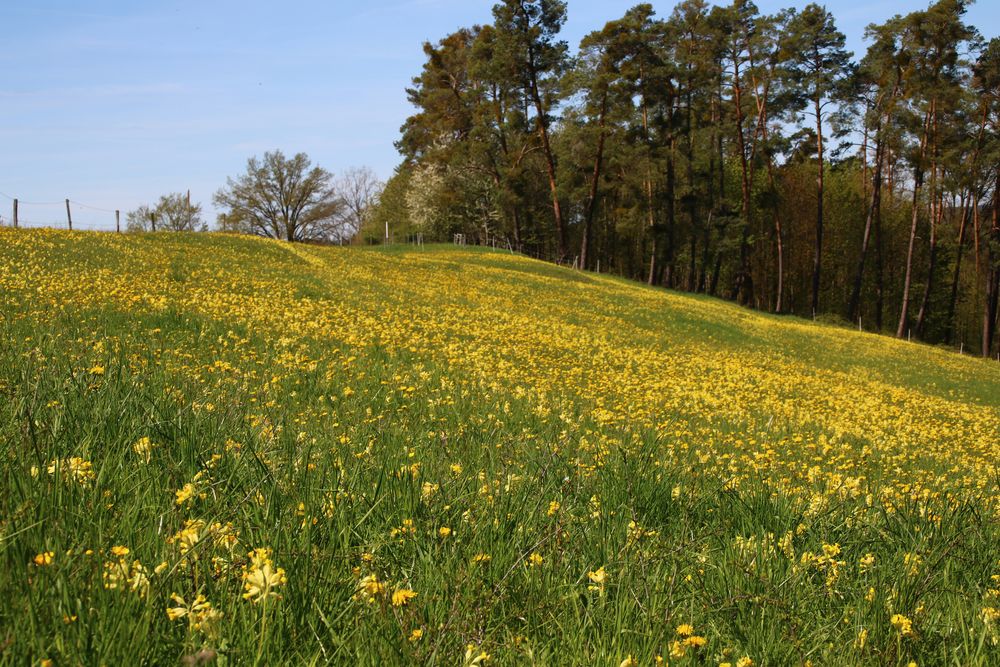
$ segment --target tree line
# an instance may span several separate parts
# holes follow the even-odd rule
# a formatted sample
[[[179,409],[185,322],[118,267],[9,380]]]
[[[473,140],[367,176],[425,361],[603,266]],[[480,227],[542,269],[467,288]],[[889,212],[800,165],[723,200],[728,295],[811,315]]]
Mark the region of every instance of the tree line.
[[[965,19],[967,0],[938,0],[927,7],[866,28],[867,52],[855,59],[829,10],[815,4],[765,15],[749,0],[713,7],[704,0],[684,0],[665,18],[643,3],[585,37],[574,54],[559,36],[568,8],[561,0],[504,0],[494,6],[492,24],[464,28],[424,46],[426,61],[406,94],[416,110],[402,127],[397,146],[403,158],[368,220],[371,237],[388,224],[396,234],[422,233],[428,238],[500,239],[515,249],[587,269],[609,271],[657,285],[720,296],[761,310],[846,320],[873,330],[995,353],[1000,272],[1000,39],[985,41]]]
[[[250,234],[295,242],[338,243],[351,242],[358,234],[377,199],[383,184],[369,167],[348,168],[338,177],[312,162],[304,152],[288,158],[280,149],[248,158],[245,172],[234,178],[228,178],[226,185],[214,194],[213,202],[220,211],[216,221],[217,231]],[[160,197],[156,205],[144,204],[129,212],[126,217],[128,231],[208,231],[200,204],[191,202],[190,194],[172,193]]]

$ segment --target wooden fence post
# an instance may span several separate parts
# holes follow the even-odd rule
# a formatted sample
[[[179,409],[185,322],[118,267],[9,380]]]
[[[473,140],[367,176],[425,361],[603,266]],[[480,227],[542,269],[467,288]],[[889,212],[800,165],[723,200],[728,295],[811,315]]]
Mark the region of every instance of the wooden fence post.
[[[67,198],[65,201],[68,225],[69,230],[72,231],[72,221],[70,209],[70,200]]]
[[[151,229],[152,233],[156,231],[156,226],[155,213],[151,212],[150,213]]]
[[[13,224],[14,228],[18,228],[18,199],[14,197],[13,202]]]
[[[121,232],[120,227],[120,211],[116,209],[115,211],[116,227],[116,232],[119,233]]]

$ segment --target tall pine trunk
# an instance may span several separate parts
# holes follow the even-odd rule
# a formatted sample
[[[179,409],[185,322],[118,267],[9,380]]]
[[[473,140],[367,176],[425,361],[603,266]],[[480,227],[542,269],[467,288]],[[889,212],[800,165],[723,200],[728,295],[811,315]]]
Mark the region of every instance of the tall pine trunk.
[[[811,314],[815,318],[819,309],[819,298],[822,263],[822,255],[824,212],[824,152],[820,95],[817,91],[814,101],[817,137],[818,170],[817,175],[817,206],[812,281]]]
[[[567,255],[567,235],[562,215],[558,194],[555,161],[549,138],[545,111],[538,87],[537,73],[532,72],[530,78],[530,89],[537,117],[537,127],[545,158],[555,224],[558,261],[563,262]]]
[[[883,154],[883,142],[880,131],[881,121],[876,129],[876,145],[875,166],[873,179],[871,200],[866,217],[866,221],[858,263],[853,282],[847,313],[848,321],[853,322],[858,318],[860,309],[860,298],[863,282],[863,278],[868,251],[877,211],[881,204],[881,191]]]
[[[914,187],[911,211],[911,224],[905,270],[901,308],[896,334],[898,338],[906,337],[909,321],[909,307],[913,261],[919,216],[919,195],[922,187],[923,177],[923,163],[925,155],[929,129],[930,117],[930,111],[925,116],[923,132],[920,143],[919,156],[914,168]]]
[[[956,255],[956,259],[952,282],[947,318],[946,343],[951,344],[954,338],[955,330],[955,314],[958,300],[961,271],[967,228],[970,215],[971,192],[967,200],[963,194],[962,215],[960,225]]]
[[[982,353],[984,357],[990,357],[992,353],[992,346],[997,327],[998,307],[1000,303],[1000,255],[1000,212],[1000,168],[996,172],[992,206],[991,227],[988,237],[987,251],[988,263],[986,296],[983,320]]]
[[[608,95],[606,90],[602,97],[600,112],[598,123],[599,132],[598,143],[593,166],[587,207],[584,222],[584,227],[581,244],[580,255],[580,267],[586,270],[588,266],[588,256],[592,233],[593,222],[596,210],[606,134],[605,132]]]

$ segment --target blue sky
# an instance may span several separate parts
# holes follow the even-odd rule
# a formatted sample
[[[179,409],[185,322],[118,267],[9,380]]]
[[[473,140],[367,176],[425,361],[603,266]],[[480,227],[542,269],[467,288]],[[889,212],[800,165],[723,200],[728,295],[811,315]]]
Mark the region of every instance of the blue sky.
[[[31,223],[65,223],[64,198],[101,209],[126,211],[168,192],[189,190],[212,221],[211,194],[242,169],[248,157],[278,147],[288,154],[303,151],[332,172],[367,164],[385,179],[399,160],[392,143],[410,110],[403,91],[423,64],[422,41],[439,39],[456,28],[490,21],[492,0],[398,0],[274,2],[215,0],[166,2],[2,0],[0,14],[4,35],[0,51],[0,192],[21,199],[20,218]],[[829,3],[854,52],[862,54],[864,25],[927,6],[916,0],[842,0]],[[574,49],[584,34],[621,15],[639,0],[569,0],[569,19],[563,35]],[[1000,18],[999,0],[979,0],[967,17],[987,37],[996,36]],[[83,228],[113,227],[113,214],[74,205],[74,225]],[[807,4],[801,0],[757,0],[762,12]],[[0,195],[0,214],[8,224],[11,201]],[[675,2],[653,2],[659,13],[668,16]]]

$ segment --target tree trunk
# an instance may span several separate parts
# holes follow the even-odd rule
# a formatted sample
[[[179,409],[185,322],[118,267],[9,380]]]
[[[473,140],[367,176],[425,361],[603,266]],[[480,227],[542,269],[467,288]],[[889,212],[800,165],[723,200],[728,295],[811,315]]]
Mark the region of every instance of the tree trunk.
[[[924,129],[920,144],[919,157],[917,163],[914,167],[914,187],[911,211],[911,225],[906,262],[901,309],[896,334],[898,338],[906,337],[909,321],[909,305],[912,276],[912,268],[919,214],[919,194],[922,186],[923,176],[923,162],[925,155],[930,118],[930,112],[925,115]]]
[[[998,306],[1000,302],[1000,259],[998,249],[1000,245],[1000,169],[998,169],[995,178],[992,208],[992,221],[987,248],[988,263],[986,297],[983,322],[982,353],[984,357],[991,357],[993,340],[997,326]]]
[[[876,331],[880,333],[883,332],[885,295],[884,288],[884,262],[882,226],[881,213],[881,194],[879,206],[876,211],[875,224],[875,234],[876,252],[875,256],[876,286],[876,292],[875,325]]]
[[[666,242],[663,283],[667,288],[673,288],[675,280],[675,224],[676,220],[675,201],[675,183],[676,179],[674,153],[674,136],[670,137],[668,148],[665,193],[667,234]]]
[[[695,195],[694,158],[693,137],[694,133],[692,101],[693,84],[689,64],[688,69],[689,73],[686,90],[686,123],[685,134],[686,176],[688,189],[686,204],[690,234],[690,250],[689,265],[686,289],[690,292],[696,291],[697,275],[696,262],[698,229],[696,199]]]
[[[811,309],[812,315],[815,319],[819,309],[819,297],[821,274],[824,213],[824,152],[822,126],[821,101],[818,90],[814,100],[814,105],[816,120],[818,161],[817,184],[817,205],[814,254],[813,263]]]
[[[932,102],[933,131],[930,199],[929,209],[930,227],[930,244],[928,264],[928,275],[919,310],[916,325],[916,333],[919,338],[924,338],[927,319],[930,307],[930,299],[936,275],[937,261],[937,234],[943,215],[943,197],[939,182],[938,117],[936,104]]]
[[[734,58],[733,92],[735,111],[735,121],[737,148],[740,157],[741,171],[741,208],[743,225],[740,246],[740,268],[733,287],[732,297],[742,304],[752,302],[752,284],[749,271],[749,240],[751,201],[751,192],[750,173],[746,149],[746,141],[743,128],[744,120],[742,105],[742,88],[740,80],[740,73],[737,54]]]
[[[587,207],[585,216],[580,255],[580,265],[585,271],[588,267],[588,252],[591,241],[592,227],[597,205],[599,185],[602,166],[605,141],[605,122],[607,107],[607,93],[606,90],[602,97],[601,109],[598,124],[599,130],[598,143],[593,166]]]
[[[537,72],[532,71],[530,75],[530,89],[537,117],[537,126],[545,158],[555,224],[557,247],[557,260],[560,262],[564,261],[567,255],[567,237],[558,196],[555,162],[549,139],[545,111],[538,87]]]
[[[954,338],[955,328],[955,313],[957,306],[962,262],[963,258],[966,234],[970,212],[971,192],[967,200],[963,192],[962,218],[961,217],[956,255],[956,261],[953,276],[948,310],[947,321],[946,343],[951,344]]]
[[[880,206],[882,171],[882,140],[879,126],[876,130],[876,148],[875,165],[871,201],[867,214],[861,249],[848,307],[848,321],[853,322],[858,318],[860,307],[860,296],[863,283],[863,275],[872,231],[876,215],[876,211]]]

